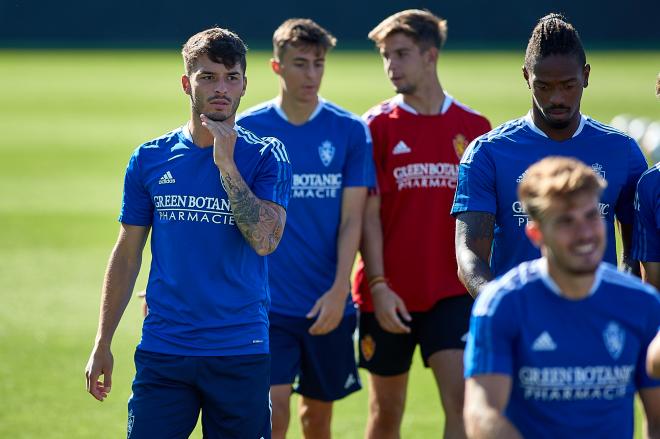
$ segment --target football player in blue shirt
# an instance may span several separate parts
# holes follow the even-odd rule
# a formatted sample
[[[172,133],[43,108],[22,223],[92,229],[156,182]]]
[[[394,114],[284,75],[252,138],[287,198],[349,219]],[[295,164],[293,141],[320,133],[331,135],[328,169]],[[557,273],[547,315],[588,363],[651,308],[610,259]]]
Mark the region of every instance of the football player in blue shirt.
[[[640,176],[635,197],[635,220],[633,232],[633,244],[632,255],[634,259],[641,262],[643,269],[642,278],[660,290],[660,162],[656,164]]]
[[[299,411],[304,437],[317,439],[330,438],[333,402],[361,388],[356,368],[353,335],[356,325],[356,312],[350,297],[349,278],[359,243],[363,210],[368,187],[375,185],[369,130],[358,117],[318,96],[327,53],[335,44],[335,37],[310,19],[289,19],[274,32],[272,69],[279,78],[280,92],[276,98],[248,110],[239,117],[239,123],[257,134],[277,137],[286,144],[294,168],[292,197],[288,211],[287,232],[276,252],[269,256],[269,275],[272,299],[270,336],[272,360],[271,375],[271,397],[273,404],[273,438],[285,438],[290,416],[289,404],[292,388],[301,395]]]
[[[647,375],[644,362],[646,351],[660,324],[660,299],[654,288],[602,261],[606,245],[607,237],[598,202],[606,183],[589,167],[575,159],[555,156],[546,158],[529,168],[518,189],[520,200],[531,220],[525,227],[526,234],[532,243],[540,248],[542,257],[519,265],[486,286],[477,298],[473,309],[465,357],[466,392],[465,399],[465,425],[469,438],[632,438],[634,427],[634,395],[638,392],[646,414],[648,437],[658,437],[660,433],[660,383]]]
[[[212,28],[192,36],[182,48],[185,70],[181,84],[191,103],[191,119],[184,126],[136,148],[126,169],[119,235],[105,274],[97,336],[86,370],[87,391],[102,402],[110,393],[113,368],[111,340],[127,304],[140,268],[142,252],[150,230],[152,261],[146,295],[149,310],[135,355],[136,373],[128,406],[128,437],[135,438],[189,437],[196,424],[201,409],[204,438],[270,438],[268,312],[269,300],[266,255],[274,251],[282,238],[291,183],[291,168],[285,148],[276,138],[261,138],[234,123],[235,112],[246,89],[246,46],[236,34],[224,29]]]
[[[604,257],[607,262],[616,263],[615,238],[615,220],[619,222],[623,246],[622,263],[625,271],[637,271],[639,266],[630,258],[634,193],[637,180],[648,166],[639,147],[633,139],[614,129],[581,114],[580,107],[583,90],[588,84],[590,70],[577,30],[560,15],[551,14],[542,18],[534,29],[527,47],[522,75],[532,92],[532,109],[526,116],[506,123],[473,141],[462,157],[452,213],[457,219],[455,241],[459,275],[469,291],[475,298],[485,283],[523,261],[538,257],[538,251],[523,236],[528,216],[516,197],[516,187],[531,164],[548,155],[559,155],[575,157],[589,165],[609,183],[598,206],[605,221],[609,243]]]

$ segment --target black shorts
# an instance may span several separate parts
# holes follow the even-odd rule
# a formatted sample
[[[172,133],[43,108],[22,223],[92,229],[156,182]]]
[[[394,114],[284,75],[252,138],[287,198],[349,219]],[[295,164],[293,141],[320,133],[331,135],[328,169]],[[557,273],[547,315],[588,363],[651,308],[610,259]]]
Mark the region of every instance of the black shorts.
[[[359,366],[377,375],[388,376],[398,375],[407,372],[410,368],[415,348],[419,343],[424,364],[428,368],[428,358],[436,352],[449,349],[464,349],[469,328],[469,322],[473,299],[469,294],[439,300],[428,312],[411,312],[412,322],[406,323],[411,329],[410,334],[396,334],[388,332],[381,328],[373,313],[360,313],[359,330]]]

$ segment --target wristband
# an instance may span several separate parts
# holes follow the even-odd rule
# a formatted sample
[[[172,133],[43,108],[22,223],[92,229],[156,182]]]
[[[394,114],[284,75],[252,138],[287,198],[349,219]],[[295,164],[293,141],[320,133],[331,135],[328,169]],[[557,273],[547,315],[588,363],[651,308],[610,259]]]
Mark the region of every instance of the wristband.
[[[374,276],[368,281],[368,285],[370,289],[374,287],[376,285],[380,283],[387,283],[387,279],[383,276]]]

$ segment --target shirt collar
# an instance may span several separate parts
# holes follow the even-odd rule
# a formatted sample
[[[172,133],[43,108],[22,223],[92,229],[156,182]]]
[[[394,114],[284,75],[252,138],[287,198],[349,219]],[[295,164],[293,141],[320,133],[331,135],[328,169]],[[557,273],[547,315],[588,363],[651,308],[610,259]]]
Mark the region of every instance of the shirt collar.
[[[305,123],[312,121],[321,111],[326,102],[326,100],[320,96],[318,96],[318,102],[316,107],[309,117]],[[281,102],[279,98],[275,98],[271,101],[273,106],[273,107],[277,114],[283,119],[288,122],[288,118],[283,110],[281,106]]]
[[[547,258],[543,257],[535,261],[541,275],[541,279],[548,289],[549,289],[558,296],[565,298],[560,288],[549,274]],[[600,285],[602,276],[603,266],[601,262],[596,270],[593,283],[586,297],[589,297],[593,295]]]
[[[398,94],[392,99],[392,103],[410,113],[416,115],[420,114],[416,110],[411,106],[406,103],[402,94]],[[452,96],[447,93],[444,93],[445,98],[442,106],[440,110],[440,114],[443,115],[447,112],[454,100]]]
[[[548,136],[539,128],[534,124],[532,117],[532,109],[523,118],[527,126],[533,131],[541,136],[548,138]],[[586,121],[586,117],[580,113],[580,121],[578,126],[572,137],[573,138],[577,137],[583,129]]]

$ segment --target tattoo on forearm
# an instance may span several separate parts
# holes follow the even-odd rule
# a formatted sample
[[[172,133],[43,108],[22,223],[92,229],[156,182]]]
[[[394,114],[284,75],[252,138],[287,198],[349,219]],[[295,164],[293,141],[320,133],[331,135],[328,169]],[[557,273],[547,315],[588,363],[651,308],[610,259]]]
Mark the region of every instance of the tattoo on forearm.
[[[466,288],[473,297],[477,296],[482,286],[493,278],[488,262],[494,234],[495,216],[484,212],[467,212],[459,215],[456,222],[456,248],[460,277]]]
[[[241,176],[222,175],[222,179],[227,192],[237,226],[249,244],[259,253],[267,254],[275,250],[282,236],[284,225],[284,218],[281,210],[270,203],[258,199],[252,192]]]

